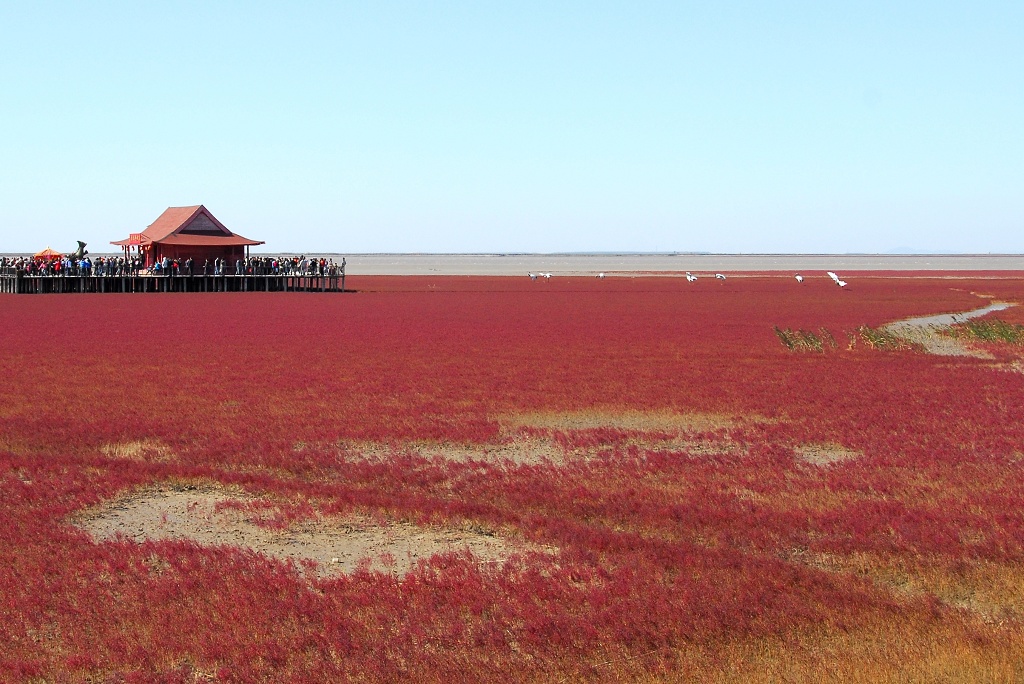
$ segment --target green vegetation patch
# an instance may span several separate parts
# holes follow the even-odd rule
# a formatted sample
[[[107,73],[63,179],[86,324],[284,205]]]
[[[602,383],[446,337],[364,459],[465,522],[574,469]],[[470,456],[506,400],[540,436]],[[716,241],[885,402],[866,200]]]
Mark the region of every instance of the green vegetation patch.
[[[1010,323],[997,319],[988,320],[972,320],[950,326],[945,333],[955,338],[965,340],[1018,345],[1024,345],[1024,325]]]

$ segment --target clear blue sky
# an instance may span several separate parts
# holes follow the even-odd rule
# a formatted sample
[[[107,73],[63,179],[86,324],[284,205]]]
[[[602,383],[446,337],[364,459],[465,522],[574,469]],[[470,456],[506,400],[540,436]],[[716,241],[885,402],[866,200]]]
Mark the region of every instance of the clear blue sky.
[[[82,238],[95,252],[151,223],[167,205],[204,204],[234,231],[265,242],[268,251],[410,252],[693,251],[740,252],[883,252],[897,250],[1024,253],[1024,1],[1009,2],[484,2],[22,2],[0,1],[0,252],[69,247]]]

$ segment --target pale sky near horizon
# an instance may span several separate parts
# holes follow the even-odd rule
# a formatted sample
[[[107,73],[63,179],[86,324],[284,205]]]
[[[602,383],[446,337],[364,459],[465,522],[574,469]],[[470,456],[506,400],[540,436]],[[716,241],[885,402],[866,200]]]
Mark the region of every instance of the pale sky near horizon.
[[[234,232],[266,242],[261,251],[408,252],[705,251],[737,253],[950,252],[1024,253],[1024,5],[1017,2],[434,2],[16,2],[0,0],[0,253],[69,248],[80,238],[96,252],[117,250],[107,243],[143,229],[168,206],[203,204]]]

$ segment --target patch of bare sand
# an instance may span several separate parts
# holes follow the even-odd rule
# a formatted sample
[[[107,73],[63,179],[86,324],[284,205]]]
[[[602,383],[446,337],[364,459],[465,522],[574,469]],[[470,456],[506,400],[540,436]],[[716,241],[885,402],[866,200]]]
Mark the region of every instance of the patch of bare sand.
[[[795,454],[798,460],[809,465],[824,467],[859,458],[863,455],[859,452],[847,449],[841,446],[833,444],[814,444],[800,446],[795,449]]]
[[[518,436],[512,439],[494,444],[474,445],[443,444],[421,445],[417,447],[418,453],[430,458],[441,458],[460,462],[479,461],[511,463],[515,465],[563,464],[572,457],[571,453],[547,437]]]
[[[733,427],[742,422],[739,418],[723,414],[705,413],[678,413],[667,411],[615,411],[598,409],[583,411],[550,411],[513,414],[501,417],[498,421],[506,428],[526,427],[562,430],[580,430],[606,428],[637,431],[661,431],[668,432],[689,431],[698,432]]]
[[[524,544],[482,532],[463,529],[422,527],[407,523],[381,524],[364,517],[328,518],[320,516],[277,530],[259,524],[259,506],[254,510],[251,504],[261,501],[244,494],[211,487],[193,488],[153,488],[126,495],[78,516],[73,522],[99,541],[121,536],[139,542],[146,540],[189,540],[202,545],[243,547],[275,558],[317,562],[317,575],[324,576],[352,572],[360,566],[376,571],[406,574],[417,561],[443,552],[468,550],[481,562],[500,562],[517,553],[535,549]]]
[[[570,442],[561,442],[551,434],[516,435],[492,444],[460,444],[409,442],[388,445],[376,443],[347,443],[340,448],[343,456],[350,459],[383,459],[403,454],[412,454],[425,458],[461,462],[480,461],[493,464],[526,465],[550,465],[563,466],[569,463],[607,458],[615,449],[619,452],[635,449],[639,451],[685,453],[692,456],[735,455],[743,453],[744,448],[726,437],[716,439],[685,434],[643,433],[631,433],[613,441],[574,445],[572,441],[577,431],[564,431]]]
[[[362,459],[379,460],[410,454],[428,459],[438,459],[466,463],[473,461],[481,461],[494,464],[527,465],[556,464],[561,466],[570,456],[565,449],[547,437],[521,436],[489,444],[465,444],[418,441],[397,442],[389,444],[374,442],[345,442],[339,445],[340,454],[347,459]]]
[[[405,454],[459,462],[482,461],[486,463],[520,465],[565,464],[581,460],[586,461],[608,457],[613,450],[623,451],[633,449],[650,452],[684,452],[693,456],[741,454],[745,449],[729,437],[727,429],[750,422],[769,422],[763,417],[736,417],[720,414],[682,414],[665,411],[650,412],[594,410],[537,412],[505,415],[496,419],[501,427],[498,439],[491,443],[473,444],[420,441],[401,441],[389,443],[366,441],[342,441],[335,445],[341,457],[347,459],[386,459]],[[294,449],[301,451],[310,445],[296,444]],[[614,432],[601,434],[602,429]]]

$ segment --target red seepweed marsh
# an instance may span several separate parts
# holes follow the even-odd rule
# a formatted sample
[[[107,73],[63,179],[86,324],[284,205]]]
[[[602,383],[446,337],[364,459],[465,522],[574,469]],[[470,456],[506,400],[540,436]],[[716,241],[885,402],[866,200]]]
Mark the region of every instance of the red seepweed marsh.
[[[995,339],[954,338],[985,355],[936,355],[912,340],[889,345],[883,325],[920,316],[974,310],[996,300],[1016,305],[983,317],[1017,324],[1024,304],[1021,273],[956,277],[848,276],[850,287],[757,274],[727,279],[625,278],[351,277],[354,294],[261,294],[0,296],[0,597],[0,671],[11,681],[648,681],[957,681],[1007,681],[1024,678],[1024,439],[1022,347]]]

